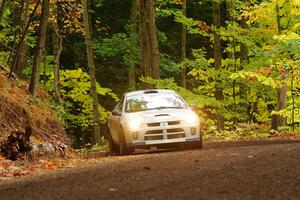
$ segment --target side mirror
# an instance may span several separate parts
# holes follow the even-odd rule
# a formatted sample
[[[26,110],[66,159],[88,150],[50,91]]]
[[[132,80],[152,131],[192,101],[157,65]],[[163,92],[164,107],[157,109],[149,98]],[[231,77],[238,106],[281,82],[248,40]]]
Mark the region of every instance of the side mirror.
[[[113,116],[121,116],[121,112],[118,110],[114,110],[112,113]]]
[[[199,107],[195,104],[190,104],[190,108],[194,111],[195,111],[195,112],[199,110]]]

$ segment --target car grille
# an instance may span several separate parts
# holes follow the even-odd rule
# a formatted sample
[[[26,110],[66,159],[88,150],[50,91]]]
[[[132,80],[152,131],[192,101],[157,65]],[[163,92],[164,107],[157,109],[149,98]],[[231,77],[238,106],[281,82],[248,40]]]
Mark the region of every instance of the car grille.
[[[163,139],[163,135],[146,135],[145,138],[145,140],[162,140]]]
[[[166,138],[171,139],[184,138],[185,136],[185,134],[183,133],[179,134],[169,135],[166,136],[168,137]]]
[[[169,120],[168,125],[176,125],[180,124],[180,121],[170,121]]]
[[[185,134],[184,129],[180,128],[168,128],[168,129],[150,130],[145,133],[144,139],[147,140],[160,140],[164,139],[164,135],[166,139],[174,139],[181,138],[185,137]]]
[[[147,123],[147,126],[150,127],[156,127],[161,125],[161,123],[159,122],[156,122],[152,123]],[[180,123],[180,121],[167,121],[169,122],[165,122],[170,126],[175,125],[179,125]]]
[[[149,130],[151,131],[147,131],[146,134],[162,134],[163,132],[163,130]]]
[[[156,123],[148,123],[147,126],[149,127],[153,127],[160,126],[160,122]]]

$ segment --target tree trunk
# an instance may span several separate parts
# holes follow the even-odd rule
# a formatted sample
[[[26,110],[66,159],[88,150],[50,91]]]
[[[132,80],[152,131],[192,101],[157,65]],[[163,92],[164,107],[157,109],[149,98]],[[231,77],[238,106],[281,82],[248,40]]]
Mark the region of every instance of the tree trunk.
[[[141,62],[141,73],[142,77],[151,77],[151,73],[150,52],[150,47],[149,40],[147,32],[147,28],[146,21],[147,20],[145,4],[144,0],[140,0],[140,34]],[[142,83],[142,88],[145,89],[152,87],[150,85],[146,83]]]
[[[52,37],[53,47],[53,52],[55,56],[54,65],[54,86],[55,98],[58,103],[62,103],[62,100],[60,92],[60,59],[63,47],[63,41],[61,36],[59,33],[58,27],[57,24],[54,24],[53,27]]]
[[[186,46],[187,36],[186,25],[184,24],[182,24],[181,45],[181,54],[182,60],[183,62],[186,58]],[[184,88],[186,88],[186,66],[183,66],[181,73],[181,86]],[[182,3],[182,11],[184,16],[186,16],[186,5],[187,1],[185,0],[183,0]]]
[[[33,11],[29,17],[27,21],[26,26],[25,26],[21,36],[20,37],[16,52],[14,50],[15,55],[12,66],[11,70],[10,75],[14,72],[15,72],[15,68],[17,63],[18,57],[18,56],[20,53],[21,47],[22,47],[26,37],[27,33],[29,29],[30,22],[32,21],[39,6],[40,2],[40,0],[38,0],[36,3],[36,4]],[[11,56],[13,52],[12,51],[8,59],[8,63],[9,63]],[[13,49],[15,49],[15,42],[14,40],[14,45]],[[23,54],[24,58],[27,57],[25,56],[27,55]],[[25,53],[26,53],[27,50],[25,50],[24,54]],[[26,48],[26,47],[27,46],[23,47]]]
[[[45,45],[46,39],[46,35],[48,22],[49,12],[49,0],[43,0],[42,6],[42,10],[40,22],[38,39],[37,46],[35,50],[34,60],[33,63],[33,68],[30,83],[29,88],[29,92],[33,95],[31,96],[36,97],[37,89],[38,84],[40,76],[40,70],[42,55]]]
[[[61,35],[59,34],[58,21],[58,12],[57,10],[58,2],[56,2],[56,10],[55,14],[56,18],[56,23],[53,24],[52,29],[52,42],[53,54],[55,55],[54,66],[54,89],[56,102],[57,102],[61,104],[62,102],[62,100],[60,92],[60,59],[63,48],[63,41]]]
[[[286,108],[287,94],[287,84],[286,82],[287,68],[285,67],[284,71],[281,77],[281,79],[284,83],[284,85],[280,88],[277,91],[277,106],[276,111],[278,111],[282,110]],[[271,120],[271,129],[278,130],[279,127],[285,125],[286,117],[276,114],[273,114]],[[276,4],[275,6],[277,16],[277,20],[278,34],[281,34],[281,24],[279,12],[280,10],[278,4]]]
[[[141,61],[141,66],[142,76],[146,77],[150,76],[155,79],[160,79],[159,58],[158,42],[157,40],[155,20],[155,5],[153,0],[140,0],[140,18],[141,52],[142,56]],[[144,84],[143,87],[148,88],[152,86],[148,84]]]
[[[282,110],[286,108],[287,94],[287,85],[286,80],[287,70],[286,67],[282,75],[281,80],[285,82],[284,83],[282,87],[277,90],[277,106],[276,111],[278,111]],[[278,129],[280,126],[284,126],[286,121],[286,117],[277,114],[273,114],[275,115],[272,115],[271,129],[278,130]]]
[[[147,7],[149,11],[149,34],[151,50],[151,63],[152,77],[155,79],[160,79],[160,74],[159,61],[160,63],[159,56],[159,52],[157,36],[157,32],[155,20],[155,4],[154,0],[145,0],[148,2],[148,6]]]
[[[6,6],[7,2],[7,0],[2,0],[1,6],[0,9],[0,25],[2,22],[2,20]]]
[[[214,66],[216,71],[220,70],[221,66],[222,55],[221,54],[221,40],[219,35],[215,32],[214,33],[214,49],[213,47],[214,53],[214,61],[215,59]],[[221,24],[220,19],[220,4],[219,0],[214,0],[213,3],[213,21],[215,28],[220,28]],[[221,101],[225,98],[224,97],[221,85],[221,80],[217,77],[216,76],[215,94],[215,98],[220,101]],[[224,128],[224,118],[221,114],[217,114],[217,126],[218,130],[223,130]]]
[[[23,41],[19,43],[19,54],[17,55],[16,56],[15,66],[12,68],[14,69],[13,72],[18,75],[19,78],[22,78],[22,72],[26,64],[27,59],[26,61],[25,55],[27,54],[28,48],[26,41],[26,37],[25,36]],[[22,34],[25,33],[26,27],[29,21],[29,16],[30,0],[25,0],[25,7],[23,16],[22,21],[22,25],[21,32]],[[22,35],[20,35],[20,38],[22,38]]]
[[[244,66],[249,63],[248,51],[247,46],[243,43],[241,43],[240,46],[240,70],[242,70],[246,67]],[[239,106],[241,108],[243,108],[247,113],[247,109],[248,105],[246,101],[247,101],[247,88],[243,82],[240,82],[239,85],[239,97],[245,102],[240,103]],[[247,20],[248,19],[244,16],[242,16],[242,18],[240,22],[242,28],[244,29],[248,29]],[[249,0],[243,0],[243,2],[249,2]],[[248,117],[249,120],[251,118],[249,114]]]
[[[138,0],[131,0],[132,5],[131,6],[131,13],[130,18],[131,28],[130,32],[131,42],[134,46],[136,44],[135,37],[134,37],[138,30],[137,23],[138,22],[139,2]],[[129,86],[130,90],[135,90],[136,88],[136,64],[132,62],[129,67],[128,75],[129,81]]]
[[[93,101],[93,109],[94,129],[94,142],[95,144],[99,144],[100,140],[100,129],[99,116],[99,112],[98,107],[99,109],[98,97],[96,85],[95,71],[95,67],[94,63],[92,46],[91,35],[89,19],[88,8],[87,0],[82,0],[83,8],[84,6],[83,14],[84,26],[85,34],[85,38],[87,57],[89,70],[91,82],[91,90]]]
[[[281,27],[280,14],[279,13],[280,9],[277,3],[276,3],[275,7],[276,5],[276,16],[277,22],[278,34],[281,34]]]
[[[12,27],[14,27],[14,31],[13,38],[12,47],[15,51],[17,48],[17,52],[19,52],[19,48],[16,42],[21,39],[17,37],[20,35],[21,27],[21,14],[23,10],[23,3],[25,2],[14,2],[14,4],[11,9],[12,21]],[[9,75],[12,75],[13,70],[17,56],[13,56],[15,54],[13,53],[15,52],[11,51],[9,56],[8,57],[7,64],[10,64],[10,61],[12,57],[13,57],[13,60],[11,70],[11,74]]]

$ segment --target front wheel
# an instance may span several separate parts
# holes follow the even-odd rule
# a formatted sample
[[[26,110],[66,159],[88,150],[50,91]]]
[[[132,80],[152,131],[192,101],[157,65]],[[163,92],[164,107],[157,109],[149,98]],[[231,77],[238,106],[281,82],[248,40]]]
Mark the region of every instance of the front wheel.
[[[203,147],[203,139],[202,132],[200,132],[200,136],[198,137],[200,137],[200,141],[194,142],[189,146],[189,149],[202,149]]]
[[[128,155],[132,153],[133,153],[134,149],[127,146],[124,133],[123,128],[122,131],[120,134],[120,139],[119,150],[119,154],[122,155]]]
[[[110,131],[108,134],[109,151],[109,152],[111,156],[113,156],[119,154],[119,146],[113,141]]]

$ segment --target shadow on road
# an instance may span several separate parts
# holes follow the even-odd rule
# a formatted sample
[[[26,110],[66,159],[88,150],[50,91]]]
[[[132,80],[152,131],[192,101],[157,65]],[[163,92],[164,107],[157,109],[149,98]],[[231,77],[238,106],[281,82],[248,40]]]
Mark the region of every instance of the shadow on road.
[[[299,143],[300,141],[300,140],[255,140],[251,141],[237,141],[219,142],[205,142],[204,140],[204,146],[203,144],[204,149],[208,149],[225,148],[235,147],[250,146],[265,145],[284,144],[295,143]]]

